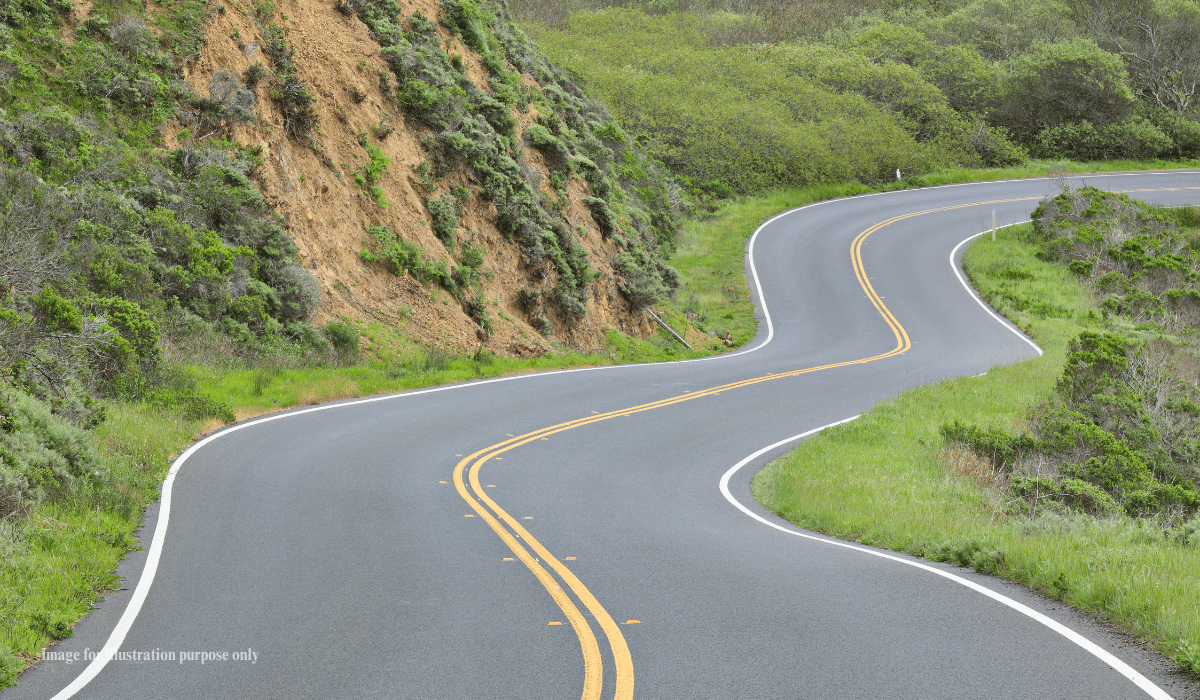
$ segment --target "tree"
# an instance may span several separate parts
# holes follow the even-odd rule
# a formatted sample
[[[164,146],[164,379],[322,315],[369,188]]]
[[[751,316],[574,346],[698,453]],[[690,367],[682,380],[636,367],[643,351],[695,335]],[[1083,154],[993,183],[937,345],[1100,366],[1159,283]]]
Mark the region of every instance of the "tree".
[[[1128,74],[1120,57],[1105,51],[1091,40],[1078,39],[1047,45],[1014,61],[1012,73],[1003,82],[999,104],[992,114],[993,121],[1010,129],[1019,138],[1029,140],[1046,128],[1087,121],[1096,126],[1103,126],[1123,120],[1133,109],[1135,98],[1128,84]]]
[[[1200,5],[1190,0],[1071,0],[1072,13],[1100,40],[1101,45],[1122,57],[1138,95],[1160,107],[1180,112],[1188,110],[1193,105],[1200,79]]]

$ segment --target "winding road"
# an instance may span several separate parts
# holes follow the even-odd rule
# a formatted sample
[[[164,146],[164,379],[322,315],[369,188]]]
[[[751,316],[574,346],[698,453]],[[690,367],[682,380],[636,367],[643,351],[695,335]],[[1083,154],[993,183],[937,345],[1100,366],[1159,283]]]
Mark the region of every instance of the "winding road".
[[[128,588],[108,598],[55,651],[62,660],[43,661],[0,699],[48,698],[580,698],[1085,698],[1195,697],[1196,686],[1173,674],[1154,655],[1032,591],[966,570],[839,542],[799,530],[762,509],[748,493],[753,472],[811,430],[851,417],[907,388],[1035,356],[1038,349],[980,305],[956,276],[950,251],[983,228],[1025,220],[1039,199],[1058,191],[1054,180],[1034,179],[903,191],[824,202],[780,215],[762,226],[748,245],[747,270],[760,315],[759,336],[742,351],[705,360],[542,373],[298,409],[233,426],[195,445],[176,465],[144,529],[143,545],[122,567]],[[1128,193],[1154,204],[1200,203],[1200,172],[1091,175],[1073,180]]]

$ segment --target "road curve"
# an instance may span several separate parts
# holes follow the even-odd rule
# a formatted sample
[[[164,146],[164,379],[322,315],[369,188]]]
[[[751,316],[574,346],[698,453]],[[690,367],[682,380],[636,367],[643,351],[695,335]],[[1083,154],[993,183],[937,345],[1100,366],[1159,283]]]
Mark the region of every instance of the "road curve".
[[[946,258],[961,240],[987,227],[1021,221],[1057,184],[1039,179],[909,190],[820,203],[778,216],[755,233],[747,262],[760,315],[759,337],[744,351],[698,361],[555,372],[479,382],[285,412],[230,428],[193,447],[171,473],[161,509],[151,509],[143,540],[153,543],[122,566],[129,586],[100,605],[56,651],[67,660],[42,662],[0,699],[47,698],[925,698],[1098,698],[1193,697],[1197,689],[1100,627],[1027,590],[953,567],[830,545],[825,537],[806,537],[753,502],[748,489],[753,470],[788,447],[781,440],[851,416],[910,387],[1037,355],[1032,345],[993,318],[964,289]],[[1200,172],[1094,175],[1075,179],[1160,204],[1200,203]],[[1082,645],[978,589],[996,591],[1099,646],[1149,681],[1141,686]],[[111,638],[122,654],[106,664],[87,662]]]

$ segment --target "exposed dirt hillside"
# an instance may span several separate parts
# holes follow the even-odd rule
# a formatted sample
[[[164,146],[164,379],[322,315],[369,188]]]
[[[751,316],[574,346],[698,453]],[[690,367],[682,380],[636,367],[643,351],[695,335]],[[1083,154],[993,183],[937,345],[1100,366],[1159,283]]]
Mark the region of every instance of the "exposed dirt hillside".
[[[597,273],[584,317],[573,324],[554,308],[545,310],[553,329],[546,337],[534,329],[516,301],[521,287],[547,295],[555,286],[557,274],[547,261],[524,258],[518,244],[505,238],[496,227],[496,205],[479,197],[479,188],[465,169],[449,172],[430,195],[421,186],[415,168],[431,157],[420,141],[430,131],[406,118],[394,95],[380,84],[389,69],[369,29],[357,17],[340,12],[333,1],[287,0],[279,4],[275,21],[286,29],[299,77],[314,92],[320,125],[313,148],[289,137],[279,105],[271,99],[266,78],[255,86],[255,122],[230,127],[228,135],[240,145],[261,147],[262,164],[253,179],[282,212],[305,268],[318,280],[324,297],[316,320],[344,317],[375,320],[392,325],[419,342],[453,351],[471,351],[483,345],[498,354],[528,356],[546,352],[548,338],[585,350],[600,350],[606,326],[644,338],[653,331],[652,322],[619,292],[612,265],[618,246],[603,236],[582,198],[593,195],[587,182],[573,177],[567,184],[570,202],[562,211],[588,252],[590,265]],[[472,194],[463,204],[457,234],[460,241],[474,232],[485,249],[483,295],[487,301],[492,330],[488,335],[464,310],[458,299],[436,285],[422,284],[409,272],[398,278],[379,263],[369,264],[360,259],[369,227],[382,225],[402,238],[419,244],[431,257],[453,263],[453,256],[434,233],[423,197],[449,192],[452,185],[466,186]],[[256,61],[271,66],[262,49],[265,36],[250,7],[230,1],[212,17],[201,59],[185,66],[185,78],[194,91],[204,94],[214,74],[222,69],[243,77]],[[360,133],[391,160],[380,182],[389,206],[382,208],[354,180],[353,173],[369,160]],[[462,55],[466,75],[482,90],[489,90],[488,74],[478,55],[440,24],[436,29],[447,53]],[[542,153],[527,147],[522,153],[547,199],[557,195],[547,184],[549,172]],[[436,19],[439,11],[437,0],[416,0],[404,8]],[[520,133],[538,118],[536,107],[524,113],[514,110]],[[395,131],[380,139],[374,127],[388,121]],[[163,135],[168,147],[177,146],[176,133]],[[524,83],[536,89],[537,83],[525,74]]]

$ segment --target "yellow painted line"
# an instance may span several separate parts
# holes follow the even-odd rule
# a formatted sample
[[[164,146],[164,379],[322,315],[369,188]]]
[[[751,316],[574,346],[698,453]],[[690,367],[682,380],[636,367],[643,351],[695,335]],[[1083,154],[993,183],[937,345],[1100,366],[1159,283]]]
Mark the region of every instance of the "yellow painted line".
[[[598,700],[602,689],[603,664],[598,642],[587,621],[574,603],[557,584],[553,577],[479,501],[468,492],[463,482],[463,471],[472,458],[487,451],[481,450],[461,460],[455,468],[454,479],[457,491],[487,523],[513,552],[530,570],[544,587],[554,601],[566,615],[579,640],[584,661],[584,682],[582,700]],[[490,502],[478,485],[477,470],[473,470],[471,478],[473,491],[483,499]],[[508,515],[491,501],[490,505],[500,513]]]
[[[625,624],[640,624],[640,620],[631,619],[627,620]]]
[[[557,621],[552,621],[547,623],[547,626],[561,626],[563,622]]]
[[[471,518],[475,517],[475,515],[473,514],[465,514],[464,517]]]
[[[441,484],[445,484],[448,482],[444,481],[440,481],[437,483]]]
[[[455,454],[454,456],[458,457],[462,457],[462,455],[460,454]]]
[[[576,560],[576,557],[565,557],[565,560]]]
[[[493,484],[488,484],[488,487],[490,488],[494,488],[497,486]]]
[[[501,560],[503,561],[514,561],[514,558],[510,557],[506,557]]]
[[[579,638],[585,666],[583,700],[598,698],[602,684],[603,667],[597,639],[576,605],[554,582],[554,578],[540,563],[543,559],[562,579],[592,614],[608,639],[615,665],[615,700],[629,700],[633,697],[634,671],[628,646],[616,622],[577,577],[560,562],[517,521],[486,495],[478,479],[479,470],[489,459],[502,460],[500,454],[553,434],[618,417],[623,417],[772,380],[797,376],[818,371],[872,362],[907,352],[913,346],[906,331],[882,301],[865,272],[862,259],[862,247],[870,235],[893,223],[921,215],[975,206],[1038,199],[1042,196],[980,202],[937,208],[897,216],[868,228],[855,238],[851,246],[851,261],[856,277],[872,304],[893,332],[897,344],[891,350],[867,357],[756,377],[602,414],[594,411],[591,416],[562,423],[518,436],[508,435],[509,439],[477,451],[460,461],[454,470],[455,484],[461,496],[476,510],[540,581],[567,616]],[[468,476],[474,496],[469,493],[463,483],[463,472],[471,462]],[[535,558],[518,541],[522,538],[541,559]],[[627,620],[625,624],[641,624],[636,620]],[[501,520],[511,528],[511,533],[502,525]]]

